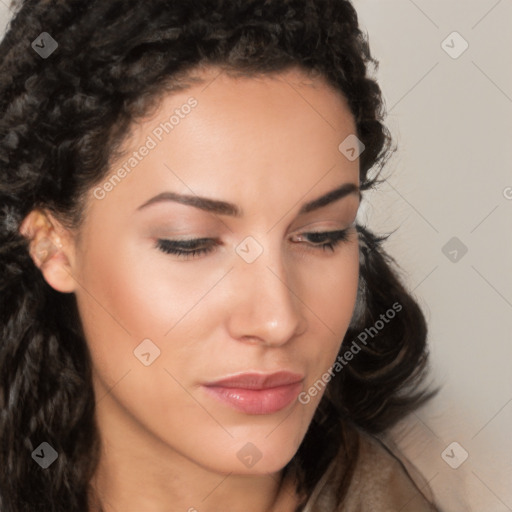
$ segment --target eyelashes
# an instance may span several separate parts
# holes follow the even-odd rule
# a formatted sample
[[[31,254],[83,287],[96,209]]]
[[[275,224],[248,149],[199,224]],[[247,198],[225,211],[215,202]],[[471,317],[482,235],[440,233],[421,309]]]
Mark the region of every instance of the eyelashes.
[[[180,240],[157,239],[155,245],[157,249],[167,254],[175,255],[181,258],[190,259],[213,252],[218,244],[216,240],[208,238],[196,238],[198,239]],[[322,232],[313,232],[300,234],[299,237],[306,237],[310,242],[311,250],[318,251],[329,251],[333,253],[340,244],[347,241],[349,237],[349,228],[346,229]]]

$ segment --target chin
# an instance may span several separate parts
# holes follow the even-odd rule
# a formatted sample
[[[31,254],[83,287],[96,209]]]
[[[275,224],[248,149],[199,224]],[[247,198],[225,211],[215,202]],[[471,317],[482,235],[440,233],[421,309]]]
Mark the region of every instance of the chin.
[[[235,453],[234,461],[230,460],[230,471],[241,474],[265,474],[279,472],[285,467],[294,456],[299,448],[302,437],[298,439],[298,433],[293,433],[288,429],[284,429],[282,424],[274,430],[268,430],[263,434],[259,432],[253,436],[248,435],[238,439],[233,445],[233,449]],[[280,433],[279,429],[283,429]]]

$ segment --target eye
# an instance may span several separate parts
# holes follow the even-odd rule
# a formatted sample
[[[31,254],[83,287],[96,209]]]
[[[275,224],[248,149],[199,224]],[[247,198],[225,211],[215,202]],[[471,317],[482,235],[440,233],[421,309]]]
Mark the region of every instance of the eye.
[[[199,239],[182,240],[182,241],[162,239],[158,239],[156,242],[156,247],[160,250],[167,254],[173,254],[181,257],[185,257],[185,259],[192,258],[201,254],[206,254],[210,252],[214,249],[214,244],[210,244],[203,247],[200,246],[212,242],[212,239],[204,238],[197,238]]]
[[[172,254],[185,259],[191,259],[199,255],[211,253],[219,243],[217,240],[206,238],[196,238],[198,239],[180,240],[157,239],[154,247],[167,254]],[[298,235],[299,239],[305,237],[310,241],[313,250],[329,250],[335,253],[335,248],[341,243],[347,241],[349,237],[349,228],[334,231],[305,233]]]
[[[336,247],[341,243],[347,241],[349,237],[349,228],[345,229],[325,232],[316,232],[304,233],[298,237],[306,237],[313,242],[313,248],[317,249],[328,250],[334,252]]]

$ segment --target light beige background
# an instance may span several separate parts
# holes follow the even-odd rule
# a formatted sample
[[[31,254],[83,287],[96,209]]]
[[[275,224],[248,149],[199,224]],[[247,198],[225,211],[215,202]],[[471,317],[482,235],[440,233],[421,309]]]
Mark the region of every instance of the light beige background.
[[[372,53],[381,63],[376,75],[383,89],[388,115],[386,121],[399,147],[385,170],[388,181],[366,195],[366,219],[370,227],[380,233],[397,229],[385,246],[400,264],[407,281],[428,317],[432,365],[432,383],[442,385],[441,393],[427,406],[398,425],[392,433],[394,440],[423,473],[446,512],[512,512],[512,209],[512,0],[353,0],[363,29],[368,32]],[[6,0],[0,0],[0,34],[6,25],[10,15]],[[457,247],[442,248],[454,237],[468,249],[464,255]],[[444,460],[459,464],[465,451],[469,457],[455,470]],[[469,47],[459,55],[465,40]]]
[[[407,274],[407,281],[424,308],[429,320],[433,378],[444,387],[437,398],[394,431],[397,441],[426,476],[441,504],[450,512],[512,512],[512,83],[512,2],[508,0],[354,0],[354,4],[380,66],[377,75],[385,96],[388,115],[387,122],[399,147],[387,168],[392,177],[369,197],[368,222],[373,228],[386,232],[398,228],[386,245]],[[470,455],[457,469],[452,469],[440,455],[454,440]],[[452,263],[441,250],[453,236],[467,247],[467,253]],[[447,38],[455,30],[470,46],[457,58],[452,58],[442,47],[452,52],[464,48],[457,35]],[[453,461],[461,451],[457,448],[449,460]]]

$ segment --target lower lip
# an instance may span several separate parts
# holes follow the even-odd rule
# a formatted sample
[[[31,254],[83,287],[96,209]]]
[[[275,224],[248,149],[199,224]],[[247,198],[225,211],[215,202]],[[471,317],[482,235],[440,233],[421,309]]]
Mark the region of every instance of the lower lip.
[[[253,389],[233,388],[210,386],[204,386],[206,392],[235,409],[248,414],[262,415],[275,413],[285,408],[296,399],[302,387],[302,382],[298,382],[291,384],[272,388],[257,390]]]

